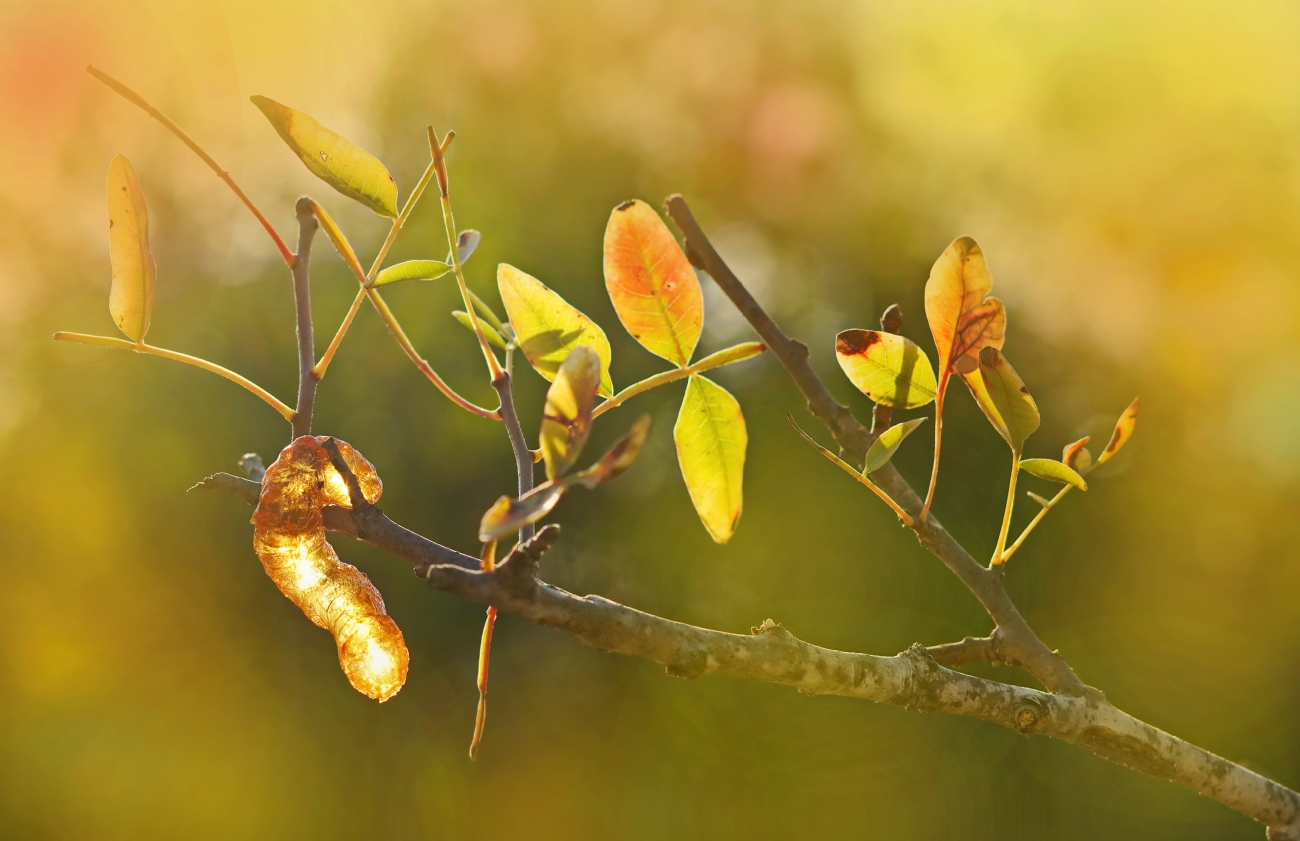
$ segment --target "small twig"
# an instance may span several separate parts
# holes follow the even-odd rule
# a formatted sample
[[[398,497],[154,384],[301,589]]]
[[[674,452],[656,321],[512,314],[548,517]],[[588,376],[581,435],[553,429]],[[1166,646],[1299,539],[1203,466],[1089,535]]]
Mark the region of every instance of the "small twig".
[[[314,371],[314,335],[310,296],[310,252],[318,224],[314,212],[315,204],[311,199],[304,197],[297,200],[296,211],[299,228],[298,248],[292,268],[294,289],[299,372],[299,384],[296,409],[292,423],[292,439],[310,434],[316,390],[319,378]]]
[[[363,516],[372,506],[365,496],[354,473],[346,461],[333,437],[327,437],[323,443],[325,449],[333,466],[341,475],[349,491],[351,509],[356,516]]]
[[[616,408],[629,399],[657,387],[712,369],[729,365],[749,359],[762,353],[766,348],[761,342],[747,342],[712,354],[688,366],[665,371],[642,380],[627,387],[595,408],[592,417],[598,417],[607,411]]]
[[[1041,506],[1038,512],[1017,538],[1002,554],[1002,563],[1005,564],[1020,547],[1029,535],[1043,519],[1049,511],[1053,509],[1060,501],[1074,487],[1067,484],[1052,498],[1046,506]]]
[[[518,494],[519,498],[533,489],[534,482],[534,459],[532,451],[528,446],[518,418],[513,397],[512,380],[508,373],[502,370],[492,383],[499,396],[500,402],[500,412],[509,438],[516,463]],[[518,539],[520,544],[525,543],[534,536],[534,524],[528,523],[520,529]]]
[[[892,419],[892,409],[889,405],[882,403],[874,405],[871,432],[872,437],[877,437],[882,434],[890,427]],[[903,319],[900,306],[896,303],[890,305],[881,316],[880,321],[882,330],[887,333],[897,334],[901,333]]]

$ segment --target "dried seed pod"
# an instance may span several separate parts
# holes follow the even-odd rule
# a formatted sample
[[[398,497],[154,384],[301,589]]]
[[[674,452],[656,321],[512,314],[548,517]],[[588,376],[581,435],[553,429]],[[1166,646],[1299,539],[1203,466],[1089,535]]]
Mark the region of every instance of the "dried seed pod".
[[[265,473],[259,503],[253,517],[255,550],[268,575],[284,595],[296,604],[312,622],[330,631],[336,640],[341,665],[353,688],[381,702],[393,696],[405,684],[410,658],[400,630],[386,613],[382,597],[366,576],[354,567],[341,561],[325,538],[322,509],[327,505],[351,508],[346,482],[330,462],[321,437],[302,436],[285,448]],[[382,494],[382,484],[373,466],[348,443],[335,439],[345,461],[356,477],[366,499],[373,504]]]

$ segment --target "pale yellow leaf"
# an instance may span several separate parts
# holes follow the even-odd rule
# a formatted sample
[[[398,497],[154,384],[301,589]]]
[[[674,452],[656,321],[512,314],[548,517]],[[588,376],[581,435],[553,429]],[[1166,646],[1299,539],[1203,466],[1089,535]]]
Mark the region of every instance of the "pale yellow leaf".
[[[694,375],[689,378],[687,389],[674,429],[674,435],[680,467],[693,504],[710,536],[718,543],[726,543],[733,533],[743,508],[742,490],[747,438],[745,422],[738,402],[728,391],[702,376]]]
[[[561,365],[574,347],[590,346],[601,360],[601,380],[599,394],[606,397],[614,395],[609,372],[611,353],[609,341],[601,328],[539,280],[507,264],[500,264],[498,270],[498,287],[510,323],[514,330],[518,344],[531,365],[548,381],[553,381]]]
[[[133,167],[123,155],[117,155],[111,162],[106,186],[109,222],[109,237],[112,277],[109,300],[110,313],[120,330],[135,342],[142,343],[149,327],[155,284],[155,264],[150,250],[147,206]]]

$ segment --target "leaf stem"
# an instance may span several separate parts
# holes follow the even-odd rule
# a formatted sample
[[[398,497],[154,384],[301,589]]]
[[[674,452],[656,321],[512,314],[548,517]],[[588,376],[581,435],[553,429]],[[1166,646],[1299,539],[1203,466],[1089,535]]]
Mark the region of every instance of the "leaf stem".
[[[61,331],[54,334],[54,340],[59,341],[107,347],[149,354],[195,366],[225,378],[243,387],[259,397],[283,416],[286,420],[293,421],[295,413],[293,409],[250,380],[228,369],[207,360],[181,353],[140,343],[134,343],[123,339]]]
[[[761,342],[745,342],[709,355],[689,366],[665,371],[642,380],[627,387],[595,408],[592,415],[593,419],[607,411],[619,406],[627,400],[652,389],[711,369],[736,363],[753,357],[765,351],[767,346]]]
[[[1005,561],[1004,551],[1005,543],[1014,506],[1016,485],[1020,468],[1020,452],[1012,449],[1012,470],[1009,483],[1007,500],[996,548],[989,567],[994,568],[1001,566]]]
[[[896,514],[907,527],[913,529],[917,528],[917,522],[882,489],[876,485],[865,475],[835,454],[821,445],[807,433],[799,427],[791,415],[787,415],[787,419],[803,438],[815,447],[823,455],[872,491],[884,501]]]
[[[87,71],[95,78],[161,123],[201,158],[230,188],[257,219],[273,240],[287,266],[293,268],[295,256],[269,221],[226,171],[195,141],[171,119],[150,104],[134,91],[112,77],[92,66],[88,66]]]
[[[927,520],[935,492],[939,470],[942,433],[943,406],[947,388],[948,381],[945,377],[944,382],[939,386],[936,397],[934,450],[932,472],[926,496],[920,513],[917,518],[919,523],[924,524]]]
[[[320,360],[313,368],[313,374],[318,379],[323,377],[338,348],[351,325],[365,297],[365,289],[374,278],[401,230],[417,204],[424,191],[434,174],[434,166],[432,161],[411,193],[398,218],[393,221],[385,240],[375,258],[369,271],[362,278],[362,286],[350,307],[344,319]]]
[[[1073,487],[1067,484],[1049,501],[1048,505],[1040,507],[1040,510],[1025,528],[1020,535],[1004,552],[1002,558],[1002,564],[1006,562],[1018,549],[1027,537],[1045,516]]]
[[[488,683],[490,651],[497,611],[494,606],[488,606],[481,642],[477,681],[479,695],[474,732],[469,752],[471,760],[476,758],[483,734],[486,720],[486,698]]]
[[[482,328],[477,310],[471,297],[464,277],[458,246],[458,235],[449,196],[449,181],[445,160],[445,152],[455,137],[454,131],[449,131],[443,142],[439,142],[432,126],[427,126],[428,143],[439,184],[444,222],[453,268],[464,304],[488,367],[490,379],[494,382],[503,374],[500,364],[490,347]]]

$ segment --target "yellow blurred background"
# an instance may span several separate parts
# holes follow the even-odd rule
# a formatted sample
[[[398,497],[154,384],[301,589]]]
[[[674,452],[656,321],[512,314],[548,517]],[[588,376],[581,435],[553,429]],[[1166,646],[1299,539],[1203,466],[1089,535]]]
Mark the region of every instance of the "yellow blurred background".
[[[346,685],[331,642],[272,587],[251,551],[247,505],[184,489],[253,450],[270,460],[288,439],[282,419],[228,382],[156,359],[50,342],[53,330],[112,333],[103,180],[114,153],[132,159],[149,200],[159,283],[150,342],[217,360],[289,399],[295,386],[291,284],[266,236],[217,179],[163,129],[82,72],[92,63],[134,87],[198,137],[291,239],[293,197],[309,193],[330,208],[368,263],[387,226],[311,177],[246,99],[260,93],[305,111],[381,157],[407,192],[427,162],[423,126],[458,131],[450,161],[459,222],[484,232],[468,280],[494,300],[494,264],[505,260],[541,278],[607,328],[618,386],[658,370],[618,325],[600,279],[600,241],[608,211],[622,199],[684,193],[733,266],[812,356],[842,400],[869,411],[835,367],[831,337],[901,302],[908,336],[931,348],[920,301],[930,263],[960,233],[981,242],[1012,321],[1006,348],[1045,414],[1028,454],[1048,457],[1082,433],[1102,438],[1135,393],[1144,399],[1136,437],[1122,455],[1043,525],[1009,567],[1009,588],[1042,637],[1123,709],[1293,786],[1300,782],[1300,563],[1300,257],[1300,11],[1286,2],[829,2],[825,0],[563,0],[555,2],[0,0],[0,564],[0,836],[16,838],[1144,838],[1261,838],[1263,830],[1213,803],[1052,742],[1022,739],[988,725],[711,677],[684,683],[653,665],[602,654],[508,616],[497,627],[488,733],[477,763],[467,761],[481,608],[428,590],[394,559],[340,538],[339,552],[373,577],[412,649],[409,684],[381,707]],[[709,542],[679,481],[669,433],[681,385],[661,389],[597,428],[598,447],[645,409],[657,424],[640,464],[606,490],[562,503],[563,542],[543,563],[547,580],[686,621],[739,632],[770,617],[816,644],[883,653],[990,630],[975,600],[868,495],[799,442],[781,415],[807,413],[771,358],[719,374],[744,405],[750,432],[745,514],[729,546]],[[479,514],[514,481],[501,429],[456,410],[411,368],[372,311],[364,308],[321,389],[315,430],[348,439],[374,462],[386,484],[383,506],[399,522],[469,552]],[[936,513],[978,557],[992,551],[1008,468],[1001,442],[965,396],[952,400]],[[454,287],[415,283],[388,296],[418,348],[468,397],[491,404],[471,336],[452,321]],[[355,290],[346,268],[318,237],[313,289],[318,337],[331,335]],[[426,202],[393,253],[400,259],[444,256],[441,219]],[[705,351],[751,335],[707,279]],[[544,382],[522,370],[519,399],[530,436],[538,423]],[[929,446],[917,435],[896,459],[915,485],[928,476]]]

